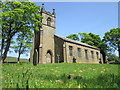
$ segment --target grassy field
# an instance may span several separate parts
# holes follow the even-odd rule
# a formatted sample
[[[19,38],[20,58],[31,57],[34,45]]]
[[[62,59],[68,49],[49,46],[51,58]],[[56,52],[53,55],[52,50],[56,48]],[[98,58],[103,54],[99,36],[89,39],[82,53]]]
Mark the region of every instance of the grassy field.
[[[4,63],[6,64],[2,64],[2,77],[1,75],[2,81],[2,88],[120,88],[120,79],[118,75],[118,65],[102,64],[88,64],[70,63],[51,64],[45,64],[34,66],[30,63],[24,63],[14,64]],[[73,78],[69,79],[67,76],[71,74],[77,76],[77,78]]]
[[[5,60],[5,62],[17,62],[18,59],[15,57],[7,57]],[[22,59],[21,57],[20,61],[23,62],[28,62],[28,59]]]

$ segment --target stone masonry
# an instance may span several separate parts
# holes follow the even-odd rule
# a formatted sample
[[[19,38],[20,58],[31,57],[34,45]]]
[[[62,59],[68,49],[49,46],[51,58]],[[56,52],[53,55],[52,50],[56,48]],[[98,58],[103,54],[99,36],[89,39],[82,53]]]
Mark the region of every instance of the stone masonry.
[[[34,63],[32,64],[39,64],[56,63],[99,63],[101,59],[102,62],[102,56],[99,49],[95,47],[89,45],[81,42],[80,41],[76,41],[66,38],[59,36],[55,34],[56,32],[56,15],[55,10],[54,8],[52,13],[46,11],[44,7],[44,4],[42,4],[41,12],[39,13],[43,16],[42,23],[43,24],[40,28],[39,27],[40,31],[36,31],[34,36],[32,49],[30,55],[30,61]]]

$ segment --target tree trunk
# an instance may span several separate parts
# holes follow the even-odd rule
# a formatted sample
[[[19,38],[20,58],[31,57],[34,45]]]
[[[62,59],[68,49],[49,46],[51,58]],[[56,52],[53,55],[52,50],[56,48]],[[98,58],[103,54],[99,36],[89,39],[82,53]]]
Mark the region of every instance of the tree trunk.
[[[119,57],[120,59],[120,47],[118,50]]]
[[[11,38],[7,40],[7,44],[5,48],[5,50],[2,57],[3,63],[4,63],[5,58],[6,60],[7,54],[7,53],[9,50],[11,39]]]
[[[4,39],[2,39],[2,41],[1,45],[2,43],[1,48],[1,56],[2,56],[4,45]]]
[[[120,57],[120,44],[118,42],[118,49],[119,59]]]
[[[104,54],[102,54],[103,58],[103,63],[107,63],[106,60],[106,55]]]
[[[1,57],[3,53],[3,52],[5,39],[2,39],[1,48]],[[3,34],[2,37],[4,37]]]
[[[20,61],[20,56],[21,54],[19,52],[18,59],[18,64]]]
[[[104,51],[102,50],[100,50],[101,53],[103,57],[103,63],[106,63],[106,55]]]
[[[23,43],[21,43],[20,46],[18,53],[18,64],[20,61],[21,50]]]
[[[6,42],[7,42],[7,44],[5,48],[5,50],[2,56],[2,60],[4,64],[4,60],[6,59],[8,51],[9,51],[9,49],[11,42],[12,36],[15,34],[11,35],[12,28],[11,30],[12,24],[11,22],[9,25],[8,37],[7,35],[8,38]]]

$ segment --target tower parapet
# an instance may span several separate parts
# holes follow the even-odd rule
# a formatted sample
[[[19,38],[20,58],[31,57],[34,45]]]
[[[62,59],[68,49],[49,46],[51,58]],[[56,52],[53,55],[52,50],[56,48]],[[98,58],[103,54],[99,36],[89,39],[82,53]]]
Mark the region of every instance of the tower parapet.
[[[52,13],[48,11],[45,10],[44,5],[45,4],[42,4],[41,13],[44,13],[51,16],[56,17],[55,9],[54,8]]]
[[[53,9],[53,13],[51,13],[55,16],[54,17],[56,16],[55,9]]]
[[[44,12],[45,14],[46,11],[44,7],[44,4],[42,4],[41,12]]]

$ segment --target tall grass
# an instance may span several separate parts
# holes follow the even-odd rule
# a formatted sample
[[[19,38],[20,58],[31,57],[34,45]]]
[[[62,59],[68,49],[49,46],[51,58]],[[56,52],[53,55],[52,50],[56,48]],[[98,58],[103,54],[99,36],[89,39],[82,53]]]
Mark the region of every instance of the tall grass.
[[[2,87],[5,88],[120,88],[120,79],[118,75],[118,65],[99,64],[84,64],[70,63],[52,64],[44,64],[36,66],[31,65],[33,64],[27,63],[21,63],[17,64],[3,64],[2,82]],[[77,78],[68,79],[68,75],[70,75],[71,74],[79,77]]]

